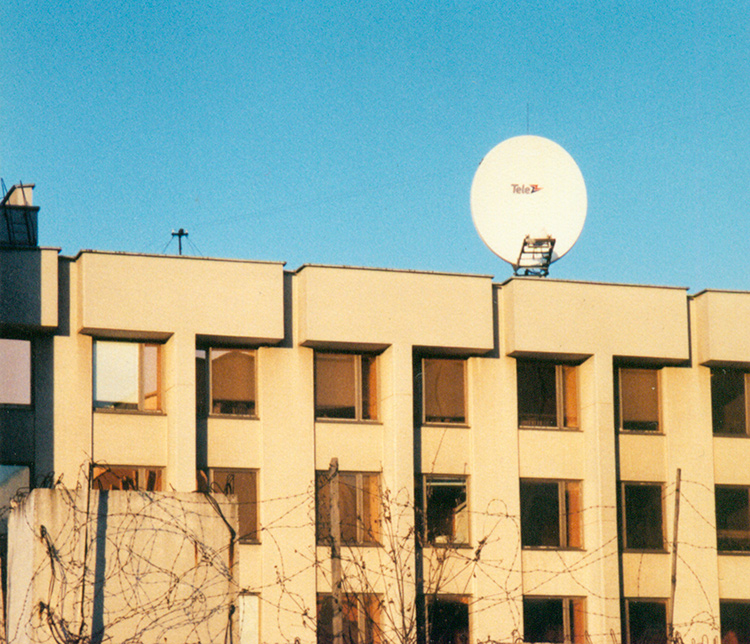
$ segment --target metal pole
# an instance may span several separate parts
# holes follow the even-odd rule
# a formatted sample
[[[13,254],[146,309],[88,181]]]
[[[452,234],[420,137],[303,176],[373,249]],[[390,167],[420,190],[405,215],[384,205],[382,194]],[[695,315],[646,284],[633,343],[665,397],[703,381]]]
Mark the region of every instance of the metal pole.
[[[678,468],[676,474],[675,499],[675,504],[673,530],[673,539],[671,557],[671,588],[670,601],[668,607],[668,617],[667,621],[668,631],[668,642],[674,642],[674,605],[676,586],[676,574],[677,558],[680,499],[681,477],[681,469]]]
[[[330,489],[330,516],[331,550],[332,595],[333,611],[332,623],[333,637],[333,644],[343,644],[342,593],[341,589],[342,579],[340,554],[341,548],[341,534],[339,500],[339,482],[338,459],[333,457],[330,464],[328,474]]]

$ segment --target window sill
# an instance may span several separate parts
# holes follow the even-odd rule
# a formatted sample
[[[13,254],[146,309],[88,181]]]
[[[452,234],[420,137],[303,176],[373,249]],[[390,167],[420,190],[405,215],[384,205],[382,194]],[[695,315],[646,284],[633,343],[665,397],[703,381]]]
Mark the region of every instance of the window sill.
[[[726,438],[734,438],[745,439],[750,438],[750,434],[746,433],[715,432],[714,432],[713,433],[713,437]]]
[[[433,549],[437,550],[454,549],[466,550],[473,549],[473,546],[469,543],[434,543],[430,542],[425,545],[425,548]]]
[[[665,555],[670,554],[668,550],[663,548],[661,549],[641,549],[625,548],[622,550],[623,554],[661,554]]]
[[[378,426],[383,424],[381,420],[372,419],[374,420],[366,419],[338,418],[328,417],[315,417],[315,423],[330,423],[370,425]]]
[[[352,543],[346,542],[342,540],[341,545],[342,548],[382,548],[383,544],[374,542]],[[332,547],[330,541],[326,542],[317,542],[316,545],[317,547],[326,548]]]
[[[112,414],[147,416],[166,416],[166,412],[161,410],[143,410],[121,409],[102,407],[94,407],[93,410],[95,413]]]
[[[260,540],[254,539],[244,539],[240,538],[237,542],[241,545],[257,546],[261,545],[261,544]]]
[[[205,416],[209,419],[226,419],[249,420],[260,420],[258,415],[228,414],[220,414],[212,413]]]
[[[642,435],[661,436],[665,435],[664,431],[660,430],[634,429],[629,429],[619,428],[619,434]]]
[[[750,556],[750,550],[721,550],[717,549],[717,554],[720,556]]]
[[[519,425],[517,429],[526,431],[530,430],[549,431],[572,432],[577,433],[582,432],[582,429],[578,427],[544,426]]]
[[[33,404],[13,403],[0,403],[0,409],[25,410],[33,411],[34,407]]]
[[[449,427],[453,427],[463,429],[470,429],[470,425],[467,423],[452,422],[444,421],[446,422],[428,421],[423,421],[422,427],[443,427],[441,428]]]
[[[585,547],[572,547],[550,546],[522,546],[522,550],[529,551],[540,551],[563,552],[586,552]]]

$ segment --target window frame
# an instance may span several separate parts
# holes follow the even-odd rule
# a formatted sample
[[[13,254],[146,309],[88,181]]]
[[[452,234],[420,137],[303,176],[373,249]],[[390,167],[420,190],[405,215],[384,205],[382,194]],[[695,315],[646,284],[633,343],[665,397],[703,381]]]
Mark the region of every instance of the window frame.
[[[523,549],[538,550],[584,550],[583,526],[582,515],[583,484],[582,480],[564,479],[553,479],[521,478],[519,482],[521,509],[521,544]],[[528,514],[524,509],[524,496],[523,487],[534,485],[556,485],[557,489],[558,539],[558,545],[534,544],[525,543],[524,517]],[[571,509],[570,499],[574,494],[573,489],[578,499],[578,509]],[[577,539],[572,535],[577,529]],[[569,545],[576,540],[579,545]],[[571,519],[577,515],[577,522]]]
[[[750,554],[750,486],[742,485],[715,485],[715,501],[716,523],[717,551],[720,554]],[[728,492],[731,491],[739,491],[744,492],[745,512],[745,522],[747,527],[743,529],[720,528],[720,505],[718,496],[720,490]],[[722,547],[722,538],[727,542],[741,542],[743,547]]]
[[[342,640],[347,644],[380,644],[381,638],[380,616],[382,611],[382,597],[375,593],[344,593],[342,597]],[[318,592],[316,596],[316,644],[329,644],[333,642],[332,629],[332,607],[327,609],[331,614],[331,621],[323,620],[321,615],[326,602],[332,603],[333,597],[331,592],[323,593]],[[356,642],[352,642],[348,632],[347,624],[351,624],[355,620],[347,619],[347,612],[356,609]],[[332,635],[327,638],[329,627]],[[321,626],[328,627],[324,633]]]
[[[435,548],[448,548],[452,547],[459,548],[470,547],[471,541],[471,521],[468,477],[463,475],[435,474],[423,474],[422,489],[423,526],[422,533],[424,542],[427,546]],[[451,509],[452,532],[447,539],[443,539],[444,535],[431,535],[430,506],[430,487],[447,487],[451,485],[463,487],[463,494],[464,498],[463,509],[459,508],[457,513],[455,508]],[[465,512],[465,537],[459,540],[460,532],[456,527],[457,517],[462,511]]]
[[[586,598],[582,596],[532,595],[524,595],[522,602],[523,642],[535,642],[540,641],[553,643],[556,641],[547,639],[541,640],[530,640],[527,625],[527,607],[534,603],[551,602],[560,602],[561,622],[563,640],[558,644],[584,644],[586,632]],[[581,615],[582,624],[576,626],[576,612]]]
[[[323,421],[373,423],[380,421],[380,363],[379,354],[366,352],[315,350],[313,360],[314,382],[314,409],[316,421]],[[352,417],[321,413],[321,405],[319,405],[319,396],[322,390],[318,368],[318,359],[326,356],[352,356],[354,372],[352,384],[354,391],[354,412]],[[369,364],[369,368],[374,370],[374,375],[366,379],[364,364],[366,360]]]
[[[340,491],[342,484],[342,477],[354,477],[355,501],[355,515],[353,523],[355,532],[354,539],[346,538],[343,529],[341,535],[342,544],[351,547],[376,547],[382,545],[382,497],[381,472],[349,471],[338,471]],[[325,546],[330,545],[330,498],[327,493],[323,498],[323,491],[329,488],[328,471],[324,470],[318,470],[315,477],[316,539],[317,546]],[[366,512],[366,497],[367,493],[365,477],[374,478],[378,492],[375,499],[378,504],[374,507],[370,504],[370,513]],[[343,526],[345,522],[344,513],[345,509],[342,505],[340,494],[339,505],[340,521]],[[324,499],[328,500],[327,504]]]
[[[23,343],[28,346],[28,379],[25,378],[26,374],[24,371],[24,381],[23,385],[24,393],[23,398],[28,398],[28,402],[21,402],[10,400],[6,402],[0,402],[0,408],[17,409],[30,409],[34,407],[35,398],[34,393],[34,343],[31,338],[2,336],[0,339],[0,359],[5,359],[5,355],[1,348],[6,342],[15,343]],[[0,390],[0,399],[6,393]],[[0,377],[0,385],[4,382]]]
[[[436,425],[469,426],[468,401],[468,359],[464,357],[442,356],[424,356],[420,361],[422,390],[421,394],[422,400],[422,425]],[[453,416],[430,414],[428,412],[428,389],[427,382],[428,364],[437,362],[460,362],[462,365],[462,416]],[[435,397],[438,398],[438,392],[435,392]]]
[[[735,437],[747,437],[750,433],[750,373],[747,369],[724,367],[710,367],[712,428],[712,432],[714,436]],[[721,430],[717,429],[717,419],[718,413],[716,397],[718,396],[718,378],[719,372],[723,372],[723,375],[742,376],[743,383],[742,402],[740,406],[743,412],[742,425],[741,431]],[[726,408],[727,404],[722,406],[722,410]]]
[[[617,369],[617,392],[618,396],[617,405],[618,425],[619,431],[627,433],[631,432],[640,434],[655,435],[663,434],[661,379],[661,367],[622,366]],[[656,384],[655,388],[656,404],[656,420],[625,420],[624,415],[623,376],[623,372],[654,372]],[[626,423],[630,425],[626,427]]]
[[[196,411],[201,417],[216,418],[234,418],[259,419],[258,382],[258,352],[257,347],[214,345],[203,345],[196,347]],[[245,353],[252,356],[253,383],[253,400],[237,401],[233,402],[252,406],[252,411],[248,412],[215,411],[214,388],[214,374],[212,353],[216,351],[227,352],[235,351]],[[198,360],[203,360],[203,373],[199,375],[201,367],[197,365]],[[202,352],[203,356],[198,355]]]
[[[226,495],[231,494],[237,497],[238,531],[236,537],[237,541],[242,544],[260,544],[260,538],[259,470],[254,468],[210,467],[198,471],[198,491],[205,493]],[[254,499],[249,501],[251,508],[252,525],[248,531],[244,529],[242,523],[242,506],[243,502],[236,492],[227,493],[216,480],[216,473],[236,475],[237,473],[253,475]],[[228,480],[226,485],[230,486]]]
[[[664,483],[660,482],[628,481],[620,481],[621,501],[622,541],[624,552],[645,552],[662,553],[667,552],[667,537],[665,529],[665,512]],[[629,545],[628,539],[629,535],[627,516],[628,518],[627,487],[640,488],[650,487],[653,488],[658,488],[660,501],[660,532],[661,536],[660,540],[661,544],[659,547],[637,547]],[[642,534],[644,530],[636,530],[635,533]]]
[[[158,492],[163,492],[165,468],[160,466],[113,465],[101,463],[91,463],[90,486],[92,490],[105,491],[109,492],[116,491],[135,491]],[[108,473],[120,481],[124,486],[127,479],[123,475],[124,471],[134,474],[130,479],[133,483],[133,487],[125,487],[118,488],[97,486],[97,482]],[[148,482],[153,472],[156,485],[150,490]],[[146,482],[146,487],[141,486],[141,481]],[[97,474],[96,469],[103,470]]]
[[[119,413],[158,414],[164,414],[163,395],[164,391],[163,374],[163,343],[151,341],[129,340],[102,338],[97,338],[93,340],[92,353],[92,396],[93,408],[96,412]],[[97,395],[99,370],[97,366],[98,358],[98,347],[101,344],[137,345],[138,349],[137,362],[137,382],[136,386],[138,402],[134,403],[110,400],[98,400]],[[147,408],[147,402],[150,392],[145,391],[146,382],[149,376],[147,372],[149,366],[144,356],[146,348],[154,348],[156,352],[155,376],[156,380],[155,408]]]
[[[580,430],[580,406],[578,365],[566,363],[541,360],[517,359],[516,364],[516,385],[518,424],[519,429],[552,429],[570,431]],[[520,371],[524,368],[532,366],[540,369],[544,367],[550,367],[554,369],[555,386],[554,391],[555,423],[551,424],[544,423],[543,419],[536,422],[528,420],[532,413],[524,413],[525,417],[522,421],[522,394],[521,390],[522,382]],[[568,382],[567,373],[569,369],[573,376],[573,390],[572,395],[574,399],[571,406],[575,408],[575,416],[572,423],[567,420],[568,412],[568,401],[572,394],[568,390]]]
[[[623,640],[623,644],[638,644],[638,641],[632,642],[631,623],[631,604],[646,604],[663,605],[665,617],[664,619],[664,639],[662,644],[667,644],[667,621],[669,600],[661,598],[636,597],[624,598],[624,617]],[[656,644],[656,640],[648,640],[652,644]]]

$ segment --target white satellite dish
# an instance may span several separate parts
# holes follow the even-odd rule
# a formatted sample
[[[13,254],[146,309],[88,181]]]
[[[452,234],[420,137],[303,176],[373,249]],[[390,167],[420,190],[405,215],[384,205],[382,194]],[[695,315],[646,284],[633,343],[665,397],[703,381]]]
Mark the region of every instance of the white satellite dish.
[[[517,274],[521,268],[528,274],[546,275],[549,264],[566,254],[577,240],[582,230],[587,210],[587,195],[582,173],[571,156],[557,143],[542,137],[526,135],[505,140],[490,151],[478,167],[471,187],[471,208],[474,224],[481,238],[494,253],[512,265]]]

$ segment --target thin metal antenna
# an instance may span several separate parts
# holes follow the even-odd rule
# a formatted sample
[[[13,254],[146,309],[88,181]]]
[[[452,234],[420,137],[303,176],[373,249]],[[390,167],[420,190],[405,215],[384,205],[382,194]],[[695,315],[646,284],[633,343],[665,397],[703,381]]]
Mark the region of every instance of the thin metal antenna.
[[[171,234],[173,238],[178,236],[178,250],[180,257],[182,254],[182,237],[188,237],[188,232],[181,228],[176,232],[173,230]]]
[[[530,109],[529,102],[527,102],[526,109],[526,124],[527,134],[530,134]]]

